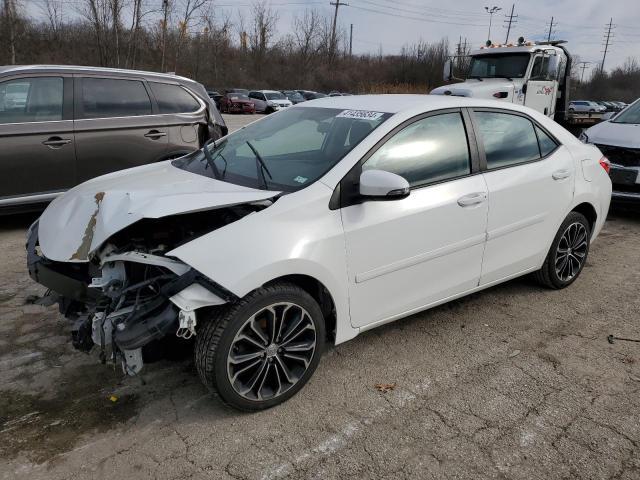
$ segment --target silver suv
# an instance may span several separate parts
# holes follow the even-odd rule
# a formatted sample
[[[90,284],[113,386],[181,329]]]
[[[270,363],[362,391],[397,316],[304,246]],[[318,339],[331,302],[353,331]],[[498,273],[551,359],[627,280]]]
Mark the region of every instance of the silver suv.
[[[216,139],[228,133],[225,123],[203,86],[195,81],[174,75],[116,69],[63,66],[0,66],[0,198],[0,212],[5,213],[37,207],[51,200],[64,191],[86,180],[113,171],[178,157],[199,149],[210,138]]]

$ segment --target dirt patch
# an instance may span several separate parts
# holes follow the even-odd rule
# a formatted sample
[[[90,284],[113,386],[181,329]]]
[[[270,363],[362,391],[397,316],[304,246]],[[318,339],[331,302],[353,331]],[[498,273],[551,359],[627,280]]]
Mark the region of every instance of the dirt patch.
[[[111,398],[112,392],[122,377],[121,373],[110,370],[102,366],[84,366],[78,368],[72,375],[66,376],[52,399],[45,399],[41,396],[22,393],[15,391],[3,391],[0,397],[0,457],[8,460],[23,452],[33,463],[41,463],[50,459],[57,454],[70,450],[83,434],[109,430],[119,423],[125,422],[136,415],[138,407],[138,396],[134,394],[126,394]]]

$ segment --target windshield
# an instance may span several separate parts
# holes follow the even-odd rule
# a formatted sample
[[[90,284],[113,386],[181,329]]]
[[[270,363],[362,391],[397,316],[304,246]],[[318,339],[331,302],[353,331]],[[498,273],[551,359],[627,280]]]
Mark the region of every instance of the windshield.
[[[472,58],[469,77],[492,78],[521,78],[525,76],[531,55],[527,53],[518,53],[520,54],[480,55]]]
[[[204,152],[200,150],[172,162],[175,167],[201,175],[248,187],[280,191],[291,192],[307,186],[321,177],[376,128],[392,115],[388,113],[320,108],[294,107],[273,115],[261,121],[250,124],[217,142],[207,145],[213,162],[208,161]]]
[[[268,100],[282,99],[286,99],[285,95],[279,92],[266,92],[265,95]]]
[[[233,93],[227,95],[228,98],[233,100],[242,99],[248,99],[248,96],[244,94],[237,93]]]
[[[613,123],[636,124],[640,124],[640,101],[636,101],[636,102],[629,106],[625,109],[620,112],[615,118],[610,121]]]
[[[303,98],[301,94],[295,91],[288,91],[284,92],[289,99],[294,100],[302,100]]]

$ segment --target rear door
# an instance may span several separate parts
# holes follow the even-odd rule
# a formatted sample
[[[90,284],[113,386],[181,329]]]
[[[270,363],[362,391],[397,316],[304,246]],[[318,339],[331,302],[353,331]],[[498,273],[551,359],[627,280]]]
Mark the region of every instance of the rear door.
[[[523,114],[493,109],[474,109],[473,118],[481,156],[481,166],[488,189],[488,209],[487,240],[482,267],[481,286],[515,276],[541,266],[553,239],[573,199],[575,174],[573,159],[567,148],[562,145],[549,133]]]
[[[72,109],[73,79],[72,75],[56,74],[43,74],[13,77],[0,81],[0,204],[24,203],[27,196],[32,196],[31,201],[47,201],[52,199],[56,194],[76,185],[75,158]]]
[[[181,85],[169,83],[149,81],[148,85],[155,100],[159,114],[163,115],[167,130],[168,136],[167,156],[173,157],[185,154],[200,148],[200,140],[208,135],[206,131],[207,127],[207,112],[206,105]]]
[[[267,103],[264,95],[260,92],[253,91],[249,93],[249,98],[251,98],[254,103],[256,111],[263,112],[265,111],[267,107]]]
[[[152,101],[146,84],[143,80],[126,78],[100,76],[76,75],[75,80],[75,132],[78,180],[83,181],[110,172],[162,160],[166,156],[168,144],[168,134],[164,116],[160,115],[156,106]]]

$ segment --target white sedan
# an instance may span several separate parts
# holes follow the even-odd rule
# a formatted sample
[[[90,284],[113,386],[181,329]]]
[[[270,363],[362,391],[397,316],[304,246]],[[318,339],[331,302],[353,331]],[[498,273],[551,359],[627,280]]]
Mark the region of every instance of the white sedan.
[[[549,118],[525,107],[470,98],[406,95],[330,97],[288,108],[254,123],[183,158],[114,173],[88,181],[56,199],[30,229],[27,247],[30,276],[56,293],[63,313],[75,321],[73,344],[80,349],[100,348],[103,357],[120,361],[126,373],[135,374],[142,368],[146,349],[162,340],[194,341],[195,363],[203,383],[226,403],[243,410],[265,409],[288,399],[304,386],[314,371],[327,342],[340,344],[364,331],[525,274],[534,273],[545,287],[560,289],[575,281],[605,220],[612,194],[607,161],[596,147],[583,144]]]

